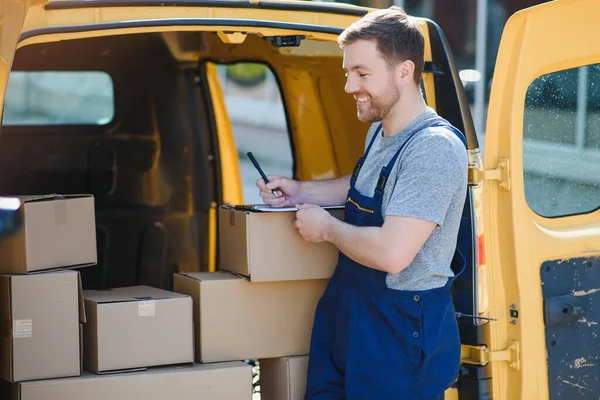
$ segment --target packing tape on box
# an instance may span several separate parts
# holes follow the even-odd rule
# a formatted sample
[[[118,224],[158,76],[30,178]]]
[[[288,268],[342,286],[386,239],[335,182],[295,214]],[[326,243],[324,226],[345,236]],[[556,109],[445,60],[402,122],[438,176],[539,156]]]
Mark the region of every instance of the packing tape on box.
[[[155,311],[156,307],[155,304],[155,300],[145,300],[143,301],[139,301],[138,304],[138,316],[144,317],[149,316],[155,316]]]
[[[32,338],[32,319],[25,319],[23,320],[13,320],[13,338]]]
[[[59,226],[62,225],[66,224],[67,214],[66,207],[67,209],[66,200],[56,200],[54,206],[55,224]]]

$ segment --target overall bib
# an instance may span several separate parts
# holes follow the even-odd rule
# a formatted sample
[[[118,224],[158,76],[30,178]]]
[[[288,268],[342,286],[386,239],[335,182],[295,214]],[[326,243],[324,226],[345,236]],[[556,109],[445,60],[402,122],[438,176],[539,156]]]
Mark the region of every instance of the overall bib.
[[[444,287],[422,291],[405,291],[390,289],[386,284],[387,273],[366,267],[352,260],[340,252],[338,264],[317,307],[312,332],[306,394],[306,400],[335,399],[364,400],[442,400],[444,390],[453,384],[458,375],[460,356],[460,339],[450,288],[453,281],[464,269],[464,260],[453,263],[454,275]],[[345,222],[357,226],[382,226],[384,221],[381,208],[383,195],[389,174],[402,151],[414,137],[415,132],[407,139],[387,165],[382,168],[373,197],[362,195],[355,187],[357,176],[381,128],[381,124],[353,171],[345,207]],[[443,120],[433,125],[451,128],[466,145],[462,133]],[[457,252],[454,260],[461,259]]]

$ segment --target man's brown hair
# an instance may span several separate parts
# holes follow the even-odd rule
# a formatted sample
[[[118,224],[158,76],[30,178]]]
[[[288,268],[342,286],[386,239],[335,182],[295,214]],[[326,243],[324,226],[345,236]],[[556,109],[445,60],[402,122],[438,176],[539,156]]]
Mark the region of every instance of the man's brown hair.
[[[424,37],[416,22],[410,19],[401,7],[392,6],[392,7],[372,12],[352,24],[339,35],[338,42],[341,48],[359,40],[376,41],[378,51],[382,54],[390,67],[394,67],[401,62],[409,60],[415,64],[414,81],[418,86],[424,66]]]

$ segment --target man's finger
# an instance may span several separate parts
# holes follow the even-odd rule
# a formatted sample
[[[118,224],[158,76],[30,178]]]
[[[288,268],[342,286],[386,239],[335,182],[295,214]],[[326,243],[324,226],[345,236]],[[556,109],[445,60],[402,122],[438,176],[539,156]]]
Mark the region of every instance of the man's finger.
[[[284,188],[286,185],[287,181],[286,179],[278,178],[274,178],[273,180],[269,179],[270,181],[266,186],[267,188],[271,190],[280,188]]]
[[[261,190],[259,193],[260,196],[264,199],[271,199],[275,198],[271,191],[267,191]]]
[[[285,199],[283,198],[278,198],[276,199],[264,199],[265,203],[271,206],[272,207],[283,207],[285,204]]]
[[[263,179],[261,178],[256,181],[256,186],[260,189],[262,190],[266,188],[266,185]]]
[[[319,206],[312,204],[303,204],[301,203],[296,205],[296,208],[301,209],[315,208],[319,207]]]

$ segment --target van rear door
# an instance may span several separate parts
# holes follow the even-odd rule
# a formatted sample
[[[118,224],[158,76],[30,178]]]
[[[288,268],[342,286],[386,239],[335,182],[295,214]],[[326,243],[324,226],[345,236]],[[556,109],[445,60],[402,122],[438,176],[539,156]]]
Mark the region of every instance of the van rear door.
[[[600,27],[597,20],[600,4],[597,0],[563,0],[543,4],[514,14],[507,23],[500,46],[489,107],[484,167],[485,171],[477,176],[484,182],[484,218],[486,229],[485,245],[491,285],[490,314],[498,319],[489,330],[490,337],[493,383],[493,398],[498,399],[599,399],[600,393],[600,257]]]

